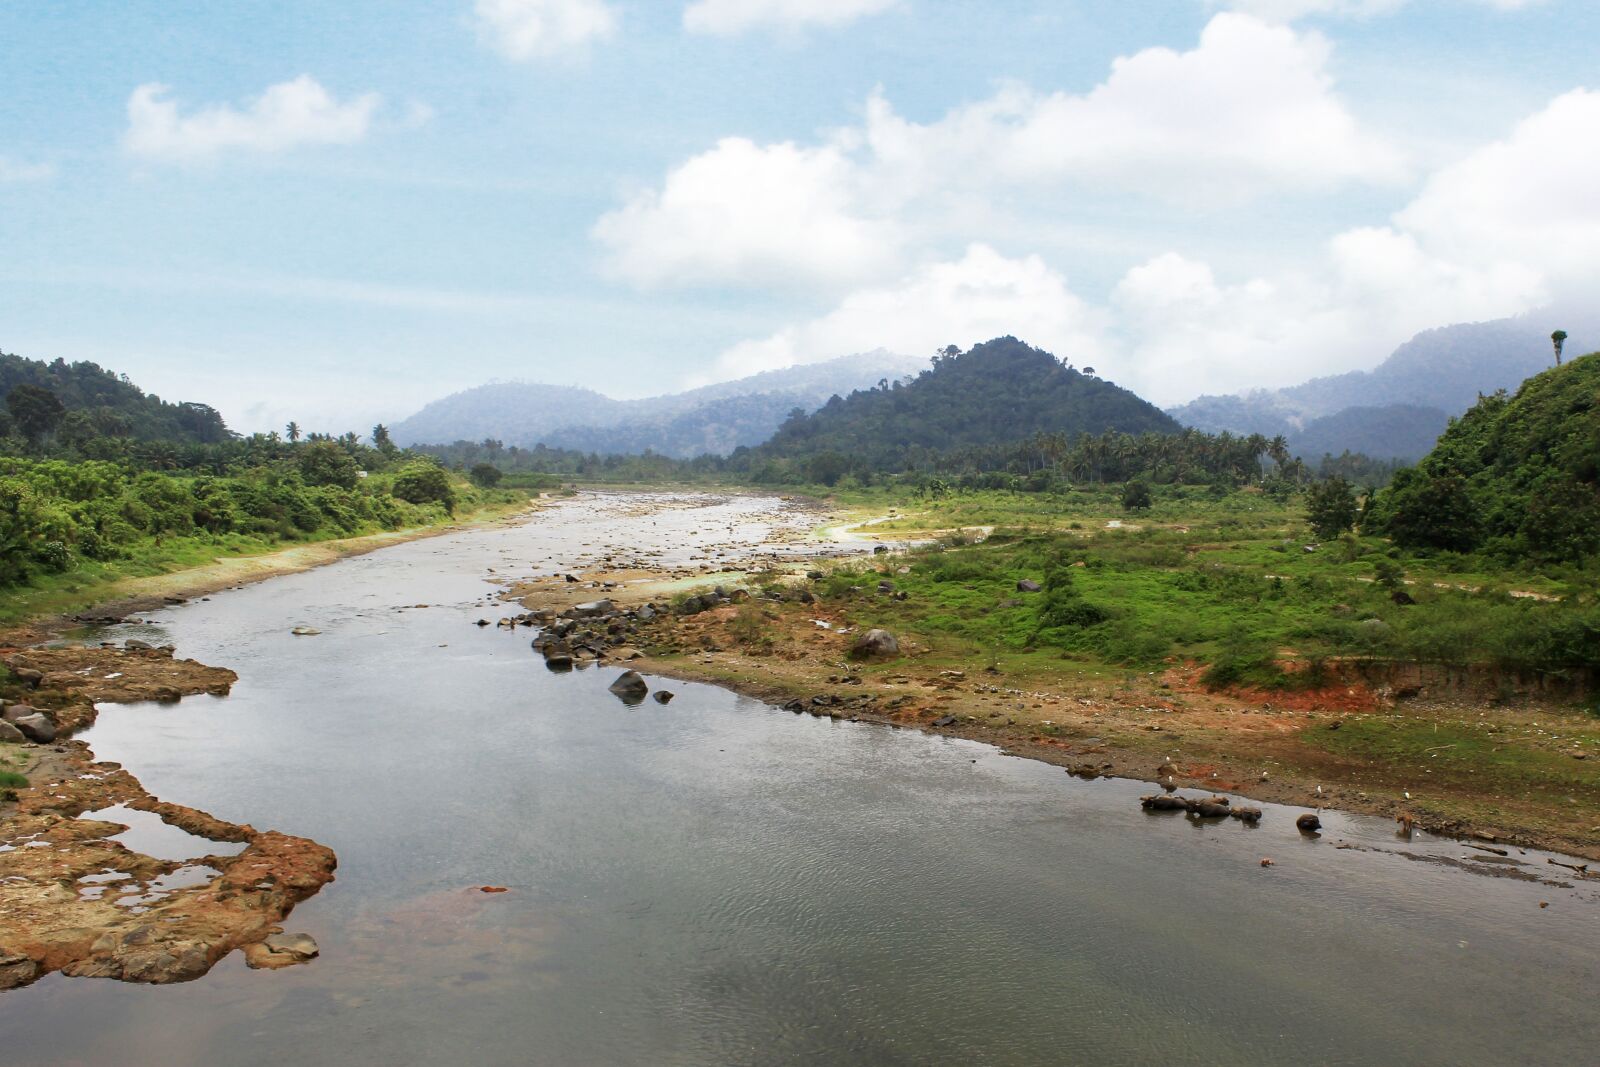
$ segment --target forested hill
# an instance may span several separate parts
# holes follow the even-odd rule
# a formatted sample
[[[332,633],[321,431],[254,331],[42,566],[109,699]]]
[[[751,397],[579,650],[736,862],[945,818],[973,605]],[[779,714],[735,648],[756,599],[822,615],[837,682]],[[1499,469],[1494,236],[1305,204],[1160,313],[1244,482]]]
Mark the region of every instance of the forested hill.
[[[1414,468],[1399,471],[1391,487],[1379,495],[1365,525],[1403,545],[1463,552],[1483,550],[1506,559],[1577,562],[1600,553],[1600,353],[1593,353],[1533,376],[1511,397],[1502,391],[1483,399],[1442,434],[1433,450]],[[1593,631],[1581,640],[1595,641]]]
[[[231,436],[219,413],[208,405],[197,403],[172,403],[144,392],[126,378],[91,362],[39,361],[0,352],[0,437],[38,438],[49,435],[75,440],[114,438],[194,444],[218,443]]]
[[[813,414],[790,417],[769,441],[752,452],[750,461],[791,459],[833,452],[879,470],[905,469],[919,464],[925,456],[957,448],[1014,442],[1038,432],[1070,436],[1116,431],[1126,433],[1177,433],[1181,428],[1175,420],[1128,390],[1066,365],[1052,355],[1009,336],[978,345],[964,353],[948,350],[916,378],[835,398]]]

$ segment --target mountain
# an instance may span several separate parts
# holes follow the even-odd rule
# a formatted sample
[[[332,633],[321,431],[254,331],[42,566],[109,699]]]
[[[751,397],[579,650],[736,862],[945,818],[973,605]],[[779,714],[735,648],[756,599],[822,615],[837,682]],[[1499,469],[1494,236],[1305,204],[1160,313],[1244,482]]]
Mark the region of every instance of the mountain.
[[[1293,447],[1302,456],[1362,450],[1375,457],[1415,459],[1432,443],[1409,418],[1442,430],[1448,418],[1465,412],[1483,394],[1517,387],[1524,379],[1549,367],[1553,361],[1550,333],[1557,325],[1569,331],[1568,351],[1583,351],[1600,343],[1600,318],[1590,311],[1551,309],[1513,318],[1451,325],[1422,332],[1403,344],[1376,368],[1313,379],[1295,387],[1233,395],[1208,395],[1167,411],[1184,424],[1210,432],[1259,433],[1269,436],[1308,437],[1309,443]],[[1338,415],[1338,421],[1313,429],[1314,422]]]
[[[21,427],[16,425],[21,397],[39,389],[54,397],[54,403],[45,398],[46,409],[23,423],[39,419],[39,429],[76,438],[91,436],[186,443],[217,443],[231,436],[220,414],[208,405],[189,402],[169,402],[141,390],[126,377],[86,361],[68,363],[60,358],[49,363],[0,352],[0,398],[8,402],[0,405],[0,435]],[[23,392],[13,401],[12,395],[20,386]]]
[[[1352,407],[1311,421],[1304,429],[1291,431],[1286,435],[1289,451],[1310,461],[1329,454],[1337,456],[1347,451],[1377,458],[1413,461],[1427,453],[1448,424],[1450,417],[1443,409],[1407,404],[1394,404],[1375,407]]]
[[[720,454],[765,440],[795,408],[811,411],[833,396],[913,373],[926,365],[923,360],[878,350],[819,363],[800,365],[678,393],[630,401],[615,400],[593,390],[528,383],[491,383],[438,400],[390,428],[393,438],[402,445],[492,439],[527,448],[537,444],[605,453],[638,453],[646,449],[679,458],[707,453]]]
[[[1529,378],[1513,396],[1496,394],[1485,397],[1446,430],[1419,465],[1400,472],[1374,502],[1365,526],[1404,545],[1469,552],[1481,549],[1508,559],[1574,563],[1600,551],[1600,353],[1595,352]],[[1585,633],[1560,634],[1559,641],[1594,643],[1592,624]]]
[[[942,356],[916,378],[835,398],[813,414],[790,418],[756,454],[783,461],[831,452],[877,469],[900,469],[912,465],[919,455],[962,447],[1012,443],[1038,432],[1075,436],[1109,431],[1175,433],[1182,429],[1175,420],[1128,390],[1068,366],[1054,356],[1008,336],[975,346],[967,352]]]

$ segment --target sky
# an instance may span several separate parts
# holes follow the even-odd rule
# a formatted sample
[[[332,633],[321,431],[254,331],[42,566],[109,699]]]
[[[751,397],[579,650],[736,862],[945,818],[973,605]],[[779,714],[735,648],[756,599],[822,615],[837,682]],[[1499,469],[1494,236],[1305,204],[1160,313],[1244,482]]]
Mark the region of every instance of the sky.
[[[406,416],[428,400],[488,381],[521,378],[639,397],[880,347],[917,356],[1010,333],[1164,404],[1374,365],[1417,330],[1594,299],[1600,280],[1600,5],[1596,0],[605,0],[238,0],[5,0],[0,22],[0,350],[40,359],[95,360],[166,398],[212,402],[239,431],[301,425],[340,432]]]

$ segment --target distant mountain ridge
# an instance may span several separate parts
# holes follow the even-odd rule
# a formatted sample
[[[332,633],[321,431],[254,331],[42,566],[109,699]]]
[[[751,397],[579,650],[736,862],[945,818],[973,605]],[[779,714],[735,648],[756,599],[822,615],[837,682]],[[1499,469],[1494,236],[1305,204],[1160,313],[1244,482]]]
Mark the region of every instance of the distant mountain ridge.
[[[618,401],[591,389],[520,382],[490,383],[437,400],[390,428],[398,444],[443,444],[492,438],[508,445],[557,447],[608,453],[639,453],[647,449],[681,459],[707,453],[721,455],[766,440],[795,409],[814,410],[831,398],[924,369],[927,361],[879,349],[819,363],[799,365],[672,394],[636,400]]]
[[[1186,425],[1210,432],[1256,433],[1286,436],[1293,452],[1308,457],[1358,450],[1378,458],[1416,459],[1425,454],[1450,420],[1473,406],[1480,396],[1501,389],[1515,390],[1524,380],[1554,364],[1550,334],[1556,327],[1568,330],[1567,352],[1581,352],[1600,344],[1600,315],[1571,309],[1550,309],[1512,318],[1451,325],[1418,333],[1372,370],[1320,377],[1292,387],[1230,395],[1207,395],[1166,411]]]

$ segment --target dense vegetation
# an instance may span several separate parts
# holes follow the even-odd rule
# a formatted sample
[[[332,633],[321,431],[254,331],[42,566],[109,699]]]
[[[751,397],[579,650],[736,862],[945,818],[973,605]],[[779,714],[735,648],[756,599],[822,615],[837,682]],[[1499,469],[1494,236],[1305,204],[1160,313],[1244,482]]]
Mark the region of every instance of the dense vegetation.
[[[1421,464],[1398,473],[1391,487],[1376,497],[1365,528],[1386,534],[1405,547],[1464,553],[1482,552],[1501,561],[1582,562],[1600,552],[1600,352],[1533,376],[1511,397],[1503,391],[1487,397],[1450,426]]]
[[[354,433],[302,435],[294,423],[286,434],[233,435],[208,405],[165,402],[91,363],[41,363],[7,355],[0,363],[9,386],[0,401],[6,415],[0,431],[0,588],[36,587],[73,588],[230,554],[258,551],[282,541],[304,541],[424,525],[445,520],[458,507],[510,501],[517,495],[449,474],[433,459],[396,448],[382,425],[374,428],[370,444]]]
[[[0,352],[0,396],[6,399],[0,410],[0,450],[15,452],[40,444],[47,438],[80,453],[131,453],[142,443],[159,441],[177,445],[221,443],[230,437],[226,426],[215,409],[200,403],[171,403],[145,393],[127,379],[90,362],[42,362]],[[117,458],[111,454],[96,454],[92,458]]]

